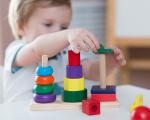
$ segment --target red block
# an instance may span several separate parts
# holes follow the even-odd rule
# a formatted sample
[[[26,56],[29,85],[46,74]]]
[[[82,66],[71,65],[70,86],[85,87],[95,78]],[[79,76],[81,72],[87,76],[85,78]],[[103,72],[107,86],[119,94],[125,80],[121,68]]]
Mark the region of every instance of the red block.
[[[71,66],[80,66],[80,53],[77,54],[75,53],[71,50],[69,50],[68,53],[68,65]]]
[[[91,99],[96,100],[100,102],[109,102],[116,101],[116,94],[91,94]]]
[[[82,112],[88,115],[95,115],[100,114],[100,102],[96,101],[97,100],[93,100],[89,99],[91,100],[83,100],[82,103]]]

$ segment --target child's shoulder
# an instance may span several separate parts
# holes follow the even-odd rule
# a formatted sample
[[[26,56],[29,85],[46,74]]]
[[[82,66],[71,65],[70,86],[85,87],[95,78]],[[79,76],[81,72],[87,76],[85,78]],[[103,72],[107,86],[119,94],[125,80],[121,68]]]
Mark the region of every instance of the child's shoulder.
[[[12,49],[17,48],[20,46],[21,46],[25,45],[25,41],[21,40],[15,40],[9,44],[6,50],[6,52]]]

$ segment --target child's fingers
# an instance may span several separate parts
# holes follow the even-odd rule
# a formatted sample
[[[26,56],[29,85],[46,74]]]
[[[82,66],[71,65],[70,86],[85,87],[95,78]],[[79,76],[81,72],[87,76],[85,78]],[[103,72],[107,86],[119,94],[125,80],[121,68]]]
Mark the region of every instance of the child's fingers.
[[[97,49],[101,48],[100,47],[99,43],[97,39],[93,34],[88,31],[87,31],[89,39],[92,41],[96,48]]]
[[[88,50],[89,50],[87,46],[84,42],[83,40],[82,40],[78,43],[80,47],[83,51],[88,52]]]
[[[113,47],[113,51],[115,55],[119,55],[123,53],[122,52],[119,48],[115,47]]]
[[[123,55],[124,54],[119,54],[121,55],[116,56],[116,58],[120,65],[125,65],[126,63],[126,61]]]
[[[80,46],[78,46],[78,45],[74,43],[73,45],[73,43],[71,44],[70,45],[70,49],[74,52],[78,54],[80,51]]]
[[[76,48],[77,49],[75,49],[72,51],[77,54],[81,51],[80,50]]]
[[[85,43],[89,46],[92,51],[96,52],[97,50],[95,46],[91,40],[87,37],[85,37],[84,40]]]

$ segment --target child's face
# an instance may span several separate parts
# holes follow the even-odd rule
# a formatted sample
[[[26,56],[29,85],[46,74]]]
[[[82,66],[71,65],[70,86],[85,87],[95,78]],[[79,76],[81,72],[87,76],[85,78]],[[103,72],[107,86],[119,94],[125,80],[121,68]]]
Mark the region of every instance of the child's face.
[[[49,33],[57,32],[61,30],[67,29],[70,23],[71,19],[71,8],[70,8],[66,6],[58,6],[56,7],[41,8],[37,8],[30,17],[27,23],[23,28],[19,30],[22,37],[23,38],[30,37],[35,38],[41,35]]]

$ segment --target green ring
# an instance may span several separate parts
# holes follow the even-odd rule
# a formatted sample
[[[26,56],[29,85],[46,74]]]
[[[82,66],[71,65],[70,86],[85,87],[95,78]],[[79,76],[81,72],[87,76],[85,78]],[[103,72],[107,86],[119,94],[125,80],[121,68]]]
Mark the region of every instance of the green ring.
[[[87,89],[85,89],[81,91],[65,91],[64,89],[63,93],[62,97],[64,98],[62,98],[64,102],[83,102],[81,101],[87,99]]]
[[[34,85],[33,91],[35,92],[33,93],[42,94],[46,94],[53,93],[54,89],[54,88],[53,84],[48,84],[50,85]]]

